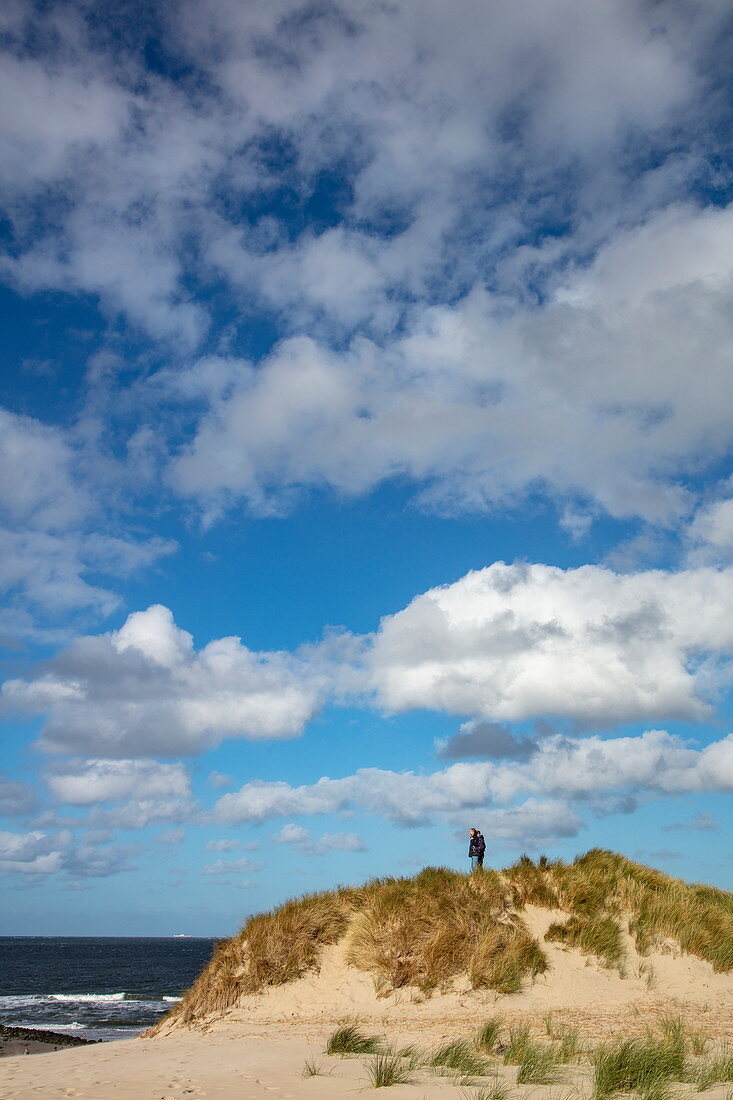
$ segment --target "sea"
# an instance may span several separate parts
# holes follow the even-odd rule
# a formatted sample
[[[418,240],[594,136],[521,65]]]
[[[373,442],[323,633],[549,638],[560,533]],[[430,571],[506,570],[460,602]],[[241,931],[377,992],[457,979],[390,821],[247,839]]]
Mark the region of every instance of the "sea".
[[[134,1037],[169,1011],[210,961],[216,940],[205,938],[0,937],[0,1024],[63,1032],[90,1039],[113,1040]]]

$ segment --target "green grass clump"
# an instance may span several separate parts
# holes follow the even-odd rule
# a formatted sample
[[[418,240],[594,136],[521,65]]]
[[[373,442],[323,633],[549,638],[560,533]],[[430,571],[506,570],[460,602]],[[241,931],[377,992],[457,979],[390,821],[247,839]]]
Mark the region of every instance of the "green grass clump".
[[[495,1079],[488,1084],[483,1084],[477,1087],[463,1088],[460,1091],[461,1100],[509,1100],[511,1090],[505,1081],[497,1076]]]
[[[705,1052],[708,1046],[709,1038],[702,1029],[690,1029],[688,1033],[689,1037],[691,1053],[696,1056],[702,1056]]]
[[[587,917],[573,916],[565,923],[552,923],[545,935],[545,940],[562,942],[577,948],[584,955],[595,955],[606,967],[617,967],[622,963],[624,955],[620,928],[617,921],[611,916],[596,915]]]
[[[396,1049],[392,1048],[388,1048],[385,1052],[394,1054],[399,1057],[406,1060],[410,1067],[414,1069],[421,1065],[424,1061],[424,1053],[414,1044],[410,1044]]]
[[[623,1040],[603,1045],[596,1050],[593,1057],[595,1076],[594,1097],[599,1100],[619,1092],[637,1092],[645,1100],[658,1100],[667,1095],[671,1081],[684,1081],[686,1074],[684,1051],[678,1046],[663,1039],[648,1038]]]
[[[532,1044],[531,1034],[529,1026],[523,1024],[510,1028],[508,1042],[506,1048],[503,1053],[505,1064],[509,1064],[520,1065],[527,1050]]]
[[[434,1068],[443,1068],[455,1070],[466,1076],[480,1076],[485,1074],[488,1068],[486,1060],[464,1040],[455,1040],[440,1047],[434,1051],[429,1061],[429,1065]]]
[[[270,913],[256,915],[249,918],[238,935],[217,944],[214,957],[180,1004],[171,1014],[186,1025],[204,1016],[222,1012],[235,1004],[241,996],[295,980],[315,966],[322,946],[336,942],[345,932],[359,891],[342,889],[290,900]]]
[[[560,1073],[555,1052],[549,1047],[543,1047],[529,1042],[525,1048],[519,1065],[517,1084],[553,1084],[559,1080]]]
[[[488,988],[504,994],[512,994],[521,991],[523,978],[528,976],[533,978],[547,970],[548,964],[546,957],[537,942],[524,927],[511,924],[498,924],[488,931],[476,948],[468,967],[468,973],[473,989]]]
[[[577,1061],[582,1051],[582,1045],[579,1032],[576,1028],[567,1027],[556,1030],[553,1035],[555,1055],[558,1062],[565,1064]]]
[[[653,949],[660,940],[667,938],[677,941],[683,951],[708,961],[717,972],[727,972],[733,969],[733,894],[707,885],[685,883],[656,870],[634,862],[619,854],[601,849],[592,849],[568,865],[558,861],[539,860],[536,865],[525,857],[505,871],[518,899],[531,900],[535,889],[538,900],[546,889],[555,891],[558,905],[575,917],[590,922],[607,920],[626,912],[631,916],[630,930],[635,937],[637,949],[643,954]],[[609,924],[610,949],[605,945],[604,954],[610,958],[614,953],[613,932]],[[595,929],[592,938],[598,939],[601,929]]]
[[[364,1063],[369,1081],[373,1088],[387,1087],[399,1084],[408,1084],[411,1079],[411,1066],[398,1054],[386,1053],[376,1055],[371,1061]]]
[[[304,1065],[301,1075],[304,1078],[321,1075],[323,1074],[323,1065],[317,1059],[313,1058],[311,1059],[306,1059]]]
[[[552,875],[560,864],[550,862],[542,855],[536,865],[527,855],[522,855],[518,861],[504,872],[512,884],[515,901],[520,907],[530,904],[548,908],[555,908],[558,904],[558,893]]]
[[[380,1038],[376,1036],[368,1036],[363,1033],[356,1024],[347,1024],[336,1029],[327,1041],[325,1053],[329,1055],[350,1055],[370,1053],[374,1053],[379,1049],[381,1042]]]
[[[476,1048],[488,1054],[496,1052],[503,1024],[503,1018],[499,1015],[495,1015],[488,1019],[477,1029],[474,1040]]]
[[[706,1059],[698,1066],[694,1079],[699,1090],[704,1091],[716,1084],[733,1082],[733,1052],[725,1048],[718,1054]]]
[[[670,883],[665,889],[642,898],[631,927],[639,951],[643,954],[652,949],[661,938],[669,938],[677,941],[683,951],[708,961],[716,972],[727,972],[733,969],[733,918],[728,905],[718,900],[717,895],[706,888],[688,886],[670,879]]]

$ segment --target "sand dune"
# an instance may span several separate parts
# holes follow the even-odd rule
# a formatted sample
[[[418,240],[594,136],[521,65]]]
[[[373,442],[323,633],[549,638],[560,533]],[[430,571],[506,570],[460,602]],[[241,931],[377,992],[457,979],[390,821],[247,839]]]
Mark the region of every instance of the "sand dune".
[[[97,1100],[184,1100],[188,1098],[333,1097],[369,1090],[370,1056],[326,1056],[326,1040],[338,1024],[354,1020],[394,1051],[411,1043],[417,1050],[407,1083],[394,1085],[389,1095],[396,1098],[481,1097],[482,1084],[495,1100],[557,1100],[558,1096],[589,1098],[593,1091],[592,1051],[619,1037],[663,1036],[665,1018],[677,1019],[685,1069],[675,1079],[675,1092],[721,1100],[730,1094],[733,1062],[702,1086],[703,1070],[733,1037],[733,968],[727,965],[733,945],[733,898],[724,892],[679,883],[608,853],[590,853],[570,867],[528,864],[477,879],[430,871],[412,880],[386,880],[354,891],[297,900],[268,915],[253,918],[220,951],[181,1006],[144,1038],[33,1057],[0,1059],[0,1098],[5,1099],[87,1097]],[[582,1048],[565,1064],[555,1065],[555,1083],[517,1083],[520,1067],[506,1063],[508,1038],[519,1025],[528,1025],[533,1043],[556,1053],[572,1028]],[[484,1071],[473,1077],[429,1068],[431,1053],[449,1040],[472,1039],[479,1025],[495,1015],[501,1017],[499,1037],[485,1053]],[[583,934],[599,936],[598,955],[562,939],[574,919]],[[498,967],[490,951],[509,961],[515,970]],[[319,1072],[304,1077],[306,1062]]]
[[[500,1011],[509,1020],[530,1018],[538,1023],[550,1009],[566,1020],[582,1021],[586,1031],[602,1034],[609,1021],[633,1035],[663,1011],[681,1011],[708,1022],[716,1035],[733,1035],[733,974],[715,973],[709,962],[681,954],[672,940],[664,949],[640,956],[629,935],[625,935],[626,958],[622,972],[600,965],[598,961],[573,949],[546,943],[549,970],[525,985],[520,994],[502,995],[490,990],[471,990],[465,975],[452,981],[448,990],[427,996],[416,987],[407,987],[382,995],[372,976],[347,964],[348,937],[323,949],[319,967],[295,981],[242,997],[236,1006],[197,1024],[211,1033],[224,1025],[290,1028],[307,1036],[316,1036],[345,1019],[356,1018],[408,1036],[435,1032],[436,1036],[460,1034],[468,1021]],[[533,934],[542,936],[551,922],[568,915],[528,905],[523,914]],[[174,1020],[162,1027],[159,1034],[176,1034],[181,1026]]]

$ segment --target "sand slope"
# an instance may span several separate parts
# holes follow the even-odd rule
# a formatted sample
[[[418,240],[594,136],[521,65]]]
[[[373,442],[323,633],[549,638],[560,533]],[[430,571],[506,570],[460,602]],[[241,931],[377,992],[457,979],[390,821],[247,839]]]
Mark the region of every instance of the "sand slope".
[[[345,1019],[356,1018],[406,1033],[460,1033],[467,1020],[499,1012],[511,1019],[527,1018],[538,1022],[550,1010],[591,1034],[604,1034],[610,1021],[634,1034],[665,1008],[716,1021],[715,1034],[733,1036],[733,974],[715,973],[709,962],[682,954],[673,942],[645,956],[639,955],[630,936],[624,935],[626,959],[622,972],[602,966],[595,958],[542,938],[552,921],[567,919],[568,913],[529,905],[521,913],[529,931],[541,941],[549,962],[548,972],[525,984],[520,994],[501,995],[489,990],[472,991],[466,978],[455,978],[444,991],[427,996],[411,986],[383,995],[374,977],[345,963],[348,936],[321,951],[320,967],[295,981],[240,998],[237,1006],[201,1021],[195,1027],[209,1030],[225,1024],[280,1029],[285,1025],[302,1035],[314,1035]],[[161,1029],[161,1034],[174,1034],[183,1026],[176,1019]]]

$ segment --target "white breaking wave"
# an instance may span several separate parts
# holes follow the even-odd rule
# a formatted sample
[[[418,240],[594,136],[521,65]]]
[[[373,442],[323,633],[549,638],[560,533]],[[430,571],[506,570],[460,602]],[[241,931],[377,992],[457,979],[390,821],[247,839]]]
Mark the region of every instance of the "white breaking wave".
[[[35,1021],[31,1023],[25,1023],[15,1026],[21,1026],[25,1029],[32,1030],[51,1031],[58,1032],[74,1030],[86,1030],[89,1025],[75,1021],[68,1023],[61,1023],[54,1020],[47,1022],[41,1022]]]
[[[164,1002],[175,1002],[183,999],[176,996],[148,997],[123,993],[107,994],[35,994],[30,993],[0,996],[0,1011],[28,1006],[33,1006],[57,1004],[129,1004],[131,1010],[135,1007],[160,1005]]]
[[[88,1002],[116,1002],[125,1001],[127,994],[124,992],[110,994],[50,994],[47,999],[54,1001],[83,1003]]]

